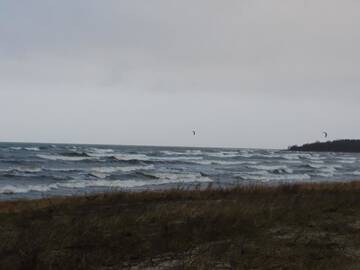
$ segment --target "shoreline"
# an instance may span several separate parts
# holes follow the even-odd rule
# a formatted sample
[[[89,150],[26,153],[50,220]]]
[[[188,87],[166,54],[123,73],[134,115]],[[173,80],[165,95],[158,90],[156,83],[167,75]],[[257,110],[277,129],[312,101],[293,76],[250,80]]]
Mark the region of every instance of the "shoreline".
[[[94,195],[35,200],[0,201],[0,269],[108,269],[280,269],[359,269],[360,262],[360,180],[346,183],[313,183],[275,186],[250,186],[227,189],[181,190],[106,193]]]
[[[52,195],[50,194],[47,195],[43,194],[32,197],[28,196],[22,196],[17,193],[1,193],[2,198],[0,198],[0,212],[1,210],[1,204],[9,202],[33,202],[46,200],[57,201],[64,201],[73,199],[76,201],[87,196],[87,198],[93,197],[110,196],[118,194],[127,194],[131,196],[133,194],[147,194],[156,193],[154,194],[165,193],[182,192],[191,193],[202,192],[210,190],[224,192],[222,191],[259,190],[270,190],[285,187],[295,187],[301,189],[315,187],[321,188],[330,187],[346,186],[350,185],[357,189],[357,182],[360,189],[360,179],[344,180],[336,179],[326,181],[322,180],[316,181],[313,180],[309,181],[304,180],[300,182],[278,181],[279,180],[259,182],[246,181],[235,184],[210,182],[200,183],[192,183],[184,185],[174,185],[164,184],[156,186],[141,187],[135,188],[112,188],[112,187],[100,189],[97,191],[78,191],[75,189],[73,193]],[[17,198],[12,198],[15,194],[20,196]],[[10,198],[6,199],[8,195]]]

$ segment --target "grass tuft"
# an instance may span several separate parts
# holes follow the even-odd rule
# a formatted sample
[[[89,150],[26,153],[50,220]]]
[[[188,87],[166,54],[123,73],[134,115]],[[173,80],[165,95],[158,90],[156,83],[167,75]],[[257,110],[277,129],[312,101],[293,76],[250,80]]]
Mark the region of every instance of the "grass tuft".
[[[210,186],[203,190],[199,189],[191,190],[177,189],[158,192],[116,192],[75,197],[0,202],[0,269],[134,269],[360,269],[360,182],[350,183],[320,183],[270,186],[257,185],[237,187],[230,189],[214,189]]]

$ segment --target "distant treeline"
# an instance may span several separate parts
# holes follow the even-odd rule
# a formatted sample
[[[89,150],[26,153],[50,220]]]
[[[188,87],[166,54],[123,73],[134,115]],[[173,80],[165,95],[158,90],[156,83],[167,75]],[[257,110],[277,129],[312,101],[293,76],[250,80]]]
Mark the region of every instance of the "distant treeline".
[[[288,148],[291,151],[317,151],[321,152],[325,151],[330,152],[360,152],[360,140],[335,140],[337,141],[319,142],[311,143],[300,146],[295,145]]]

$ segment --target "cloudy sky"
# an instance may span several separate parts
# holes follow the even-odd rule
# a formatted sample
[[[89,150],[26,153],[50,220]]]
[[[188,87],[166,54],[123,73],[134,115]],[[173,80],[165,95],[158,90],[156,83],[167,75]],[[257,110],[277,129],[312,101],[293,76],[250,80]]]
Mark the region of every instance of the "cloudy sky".
[[[327,130],[331,139],[342,138],[360,138],[359,118],[360,114],[360,2],[355,0],[154,0],[17,0],[1,0],[0,8],[0,141],[66,142],[122,144],[254,147],[283,148],[289,145],[321,139],[322,130]],[[192,129],[197,129],[197,136],[192,136]]]

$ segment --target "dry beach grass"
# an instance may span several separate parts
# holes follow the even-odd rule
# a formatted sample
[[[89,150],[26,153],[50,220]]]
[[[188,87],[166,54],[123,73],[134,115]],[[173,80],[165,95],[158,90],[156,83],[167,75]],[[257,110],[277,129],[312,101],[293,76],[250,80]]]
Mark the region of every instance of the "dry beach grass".
[[[231,189],[181,190],[129,193],[123,192],[68,198],[58,198],[28,201],[0,202],[0,269],[158,269],[360,269],[360,182],[336,183],[285,185],[275,187],[263,186],[248,186]]]

